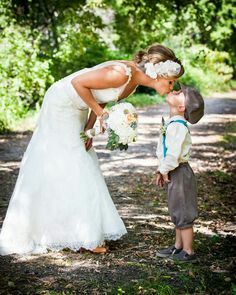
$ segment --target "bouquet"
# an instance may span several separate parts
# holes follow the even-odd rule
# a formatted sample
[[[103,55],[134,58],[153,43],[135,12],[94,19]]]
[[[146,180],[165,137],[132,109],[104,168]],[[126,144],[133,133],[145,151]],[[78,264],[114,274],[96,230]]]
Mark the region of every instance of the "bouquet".
[[[105,120],[106,130],[108,134],[108,139],[106,147],[107,149],[112,150],[118,149],[123,150],[128,150],[128,144],[136,141],[137,137],[137,114],[135,109],[132,104],[128,103],[121,103],[116,105],[115,105],[110,109],[109,113],[109,117]],[[93,137],[100,133],[100,127],[96,127],[80,133],[81,138],[85,141],[89,138]]]

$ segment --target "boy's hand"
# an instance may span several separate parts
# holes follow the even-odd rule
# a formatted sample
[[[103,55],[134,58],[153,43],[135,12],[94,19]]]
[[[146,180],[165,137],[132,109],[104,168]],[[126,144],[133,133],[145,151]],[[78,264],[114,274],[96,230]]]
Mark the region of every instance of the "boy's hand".
[[[170,182],[168,174],[162,174],[162,177],[164,181],[164,183],[170,183]]]
[[[157,186],[162,187],[164,186],[164,181],[162,176],[160,172],[157,172],[156,183]]]

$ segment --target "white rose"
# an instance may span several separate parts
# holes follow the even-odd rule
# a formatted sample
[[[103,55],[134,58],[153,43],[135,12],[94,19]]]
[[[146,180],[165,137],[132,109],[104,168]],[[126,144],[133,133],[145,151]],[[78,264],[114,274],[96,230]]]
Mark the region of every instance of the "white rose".
[[[145,64],[145,69],[146,69],[145,71],[146,75],[147,75],[153,79],[156,79],[157,77],[157,75],[154,64],[150,62],[149,62]]]

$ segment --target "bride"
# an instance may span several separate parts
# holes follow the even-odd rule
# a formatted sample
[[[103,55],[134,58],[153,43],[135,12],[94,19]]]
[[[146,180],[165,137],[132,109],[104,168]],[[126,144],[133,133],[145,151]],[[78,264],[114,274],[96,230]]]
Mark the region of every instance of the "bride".
[[[65,248],[76,250],[84,248],[93,252],[102,253],[106,252],[106,248],[101,246],[105,240],[115,240],[127,233],[126,229],[114,205],[101,172],[96,154],[92,146],[91,138],[84,144],[80,137],[80,131],[92,128],[98,117],[102,131],[104,120],[108,115],[103,109],[108,102],[117,102],[134,92],[137,86],[141,85],[153,88],[161,95],[168,93],[172,90],[175,80],[184,73],[184,69],[172,50],[158,44],[154,44],[145,51],[138,52],[133,61],[108,61],[93,67],[84,69],[74,73],[54,83],[46,92],[37,125],[21,163],[19,175],[9,205],[0,235],[0,255],[15,253],[19,254],[36,253],[43,253],[49,250],[59,250]]]

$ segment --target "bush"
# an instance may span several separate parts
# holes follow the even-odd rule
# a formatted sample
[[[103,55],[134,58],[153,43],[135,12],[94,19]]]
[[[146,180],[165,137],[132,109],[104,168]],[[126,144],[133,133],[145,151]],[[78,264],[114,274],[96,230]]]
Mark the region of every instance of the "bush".
[[[186,70],[185,75],[180,79],[183,83],[197,87],[203,94],[207,94],[211,91],[224,91],[236,85],[231,80],[233,73],[233,30],[234,22],[229,20],[233,12],[231,5],[232,0],[227,3],[220,1],[221,5],[216,5],[204,0],[194,3],[184,3],[180,5],[166,5],[159,3],[143,1],[141,5],[134,1],[114,1],[110,4],[105,4],[99,1],[90,1],[85,5],[72,0],[69,5],[61,1],[40,1],[40,5],[34,1],[13,1],[1,0],[0,5],[0,28],[1,32],[0,45],[0,132],[10,127],[15,120],[25,116],[29,110],[33,110],[38,108],[49,84],[69,74],[86,67],[90,67],[107,60],[131,59],[136,50],[155,42],[160,42],[173,49],[178,57],[182,60]],[[126,99],[136,106],[144,106],[162,101],[151,88],[138,87],[136,94]],[[215,24],[216,16],[218,20],[216,27],[212,25]],[[154,20],[152,22],[146,21],[150,19]]]
[[[7,128],[11,127],[12,123],[18,118],[23,117],[29,109],[37,108],[43,97],[45,91],[48,85],[53,82],[53,78],[50,74],[49,67],[50,63],[48,60],[40,58],[40,50],[39,46],[40,34],[35,39],[30,30],[25,27],[23,28],[17,25],[13,24],[4,29],[1,34],[0,45],[0,98],[0,132]]]
[[[230,89],[231,85],[231,81],[233,74],[233,67],[231,66],[231,62],[229,53],[222,51],[213,50],[209,49],[206,45],[196,44],[198,45],[192,45],[189,47],[182,47],[183,42],[181,40],[181,36],[174,38],[166,43],[168,47],[174,48],[176,54],[180,59],[182,61],[185,68],[185,73],[180,79],[180,81],[188,85],[193,86],[197,88],[204,94],[209,94],[210,91],[226,91]]]
[[[233,69],[230,65],[230,58],[228,53],[210,50],[210,49],[203,45],[194,45],[186,51],[187,60],[185,61],[186,73],[183,77],[182,80],[187,83],[195,85],[196,87],[204,93],[207,94],[211,91],[225,91],[229,90],[230,86],[230,81],[232,77],[233,73]]]

